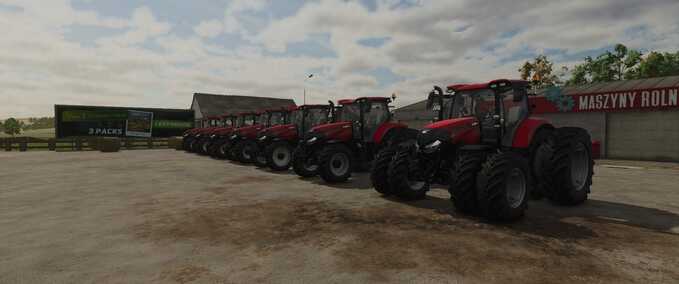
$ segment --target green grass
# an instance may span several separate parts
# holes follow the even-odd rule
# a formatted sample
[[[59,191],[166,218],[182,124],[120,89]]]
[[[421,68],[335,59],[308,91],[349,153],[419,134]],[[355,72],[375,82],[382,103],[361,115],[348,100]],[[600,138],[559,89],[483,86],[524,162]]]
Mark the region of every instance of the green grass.
[[[50,129],[28,130],[16,136],[17,137],[26,137],[45,138],[54,138],[55,136],[55,130],[56,129],[52,128]],[[0,133],[0,138],[4,138],[11,137],[11,136],[4,133]]]

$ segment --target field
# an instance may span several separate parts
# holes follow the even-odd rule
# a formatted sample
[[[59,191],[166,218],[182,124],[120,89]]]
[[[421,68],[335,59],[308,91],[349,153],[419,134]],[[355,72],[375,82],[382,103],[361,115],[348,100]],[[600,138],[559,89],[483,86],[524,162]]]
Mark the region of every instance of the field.
[[[475,218],[456,214],[444,189],[433,189],[425,201],[403,202],[380,196],[371,188],[367,173],[358,173],[349,183],[328,186],[315,179],[301,179],[291,173],[276,173],[172,150],[149,150],[112,153],[0,152],[2,189],[0,196],[0,283],[246,283],[257,282],[310,283],[421,282],[508,283],[679,283],[679,166],[671,164],[598,161],[591,199],[582,206],[571,208],[555,206],[546,201],[532,202],[525,218],[514,224],[491,224]]]
[[[54,138],[55,136],[55,131],[54,127],[49,129],[42,129],[34,130],[22,131],[22,133],[21,134],[16,136],[17,137],[25,137],[46,138]],[[0,138],[5,138],[10,137],[12,136],[0,132]]]

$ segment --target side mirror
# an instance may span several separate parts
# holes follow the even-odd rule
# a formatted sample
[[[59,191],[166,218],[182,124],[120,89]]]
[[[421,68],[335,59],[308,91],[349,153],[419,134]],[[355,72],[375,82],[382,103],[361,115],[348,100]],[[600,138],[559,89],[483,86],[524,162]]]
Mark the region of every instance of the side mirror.
[[[431,91],[428,96],[426,103],[426,110],[432,110],[435,100],[435,95],[433,91]]]

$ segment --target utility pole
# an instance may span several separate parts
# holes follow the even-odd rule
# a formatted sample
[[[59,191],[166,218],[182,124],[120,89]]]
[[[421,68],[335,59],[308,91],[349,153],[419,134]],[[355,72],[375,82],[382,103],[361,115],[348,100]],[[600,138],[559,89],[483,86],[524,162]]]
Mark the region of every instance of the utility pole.
[[[315,74],[310,74],[304,79],[304,83],[303,98],[303,104],[306,105],[306,84],[307,80],[313,77],[314,75]]]

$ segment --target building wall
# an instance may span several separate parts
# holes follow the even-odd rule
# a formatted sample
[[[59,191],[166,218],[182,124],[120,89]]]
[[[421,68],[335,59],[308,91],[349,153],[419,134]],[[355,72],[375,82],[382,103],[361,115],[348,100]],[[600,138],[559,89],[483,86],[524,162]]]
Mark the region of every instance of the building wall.
[[[630,112],[608,113],[608,149],[607,156],[610,158],[644,160],[669,161],[679,161],[679,111],[648,111],[644,112]]]

